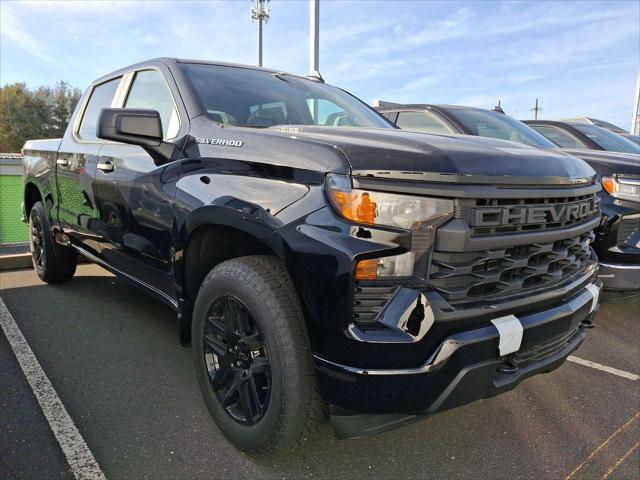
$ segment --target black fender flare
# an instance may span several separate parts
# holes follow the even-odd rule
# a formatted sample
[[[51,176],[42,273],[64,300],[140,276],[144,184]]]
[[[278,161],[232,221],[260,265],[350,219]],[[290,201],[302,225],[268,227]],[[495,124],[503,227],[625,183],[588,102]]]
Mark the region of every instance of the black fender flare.
[[[186,276],[186,254],[190,241],[197,230],[202,227],[221,227],[235,230],[253,238],[275,253],[280,260],[284,260],[282,242],[277,231],[283,224],[269,212],[255,204],[230,196],[221,198],[214,204],[201,206],[188,214],[180,226],[176,225],[177,233],[173,268],[176,287],[178,294],[178,311],[180,340],[182,345],[190,344],[191,314],[192,306],[185,295]]]

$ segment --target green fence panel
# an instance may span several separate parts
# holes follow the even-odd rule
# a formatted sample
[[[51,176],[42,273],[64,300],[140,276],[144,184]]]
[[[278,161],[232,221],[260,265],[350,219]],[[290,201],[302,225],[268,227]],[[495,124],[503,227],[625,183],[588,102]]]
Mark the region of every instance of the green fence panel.
[[[21,209],[22,199],[22,180],[20,176],[16,175],[0,175],[0,243],[19,243],[28,241],[28,227],[21,221],[22,213]]]

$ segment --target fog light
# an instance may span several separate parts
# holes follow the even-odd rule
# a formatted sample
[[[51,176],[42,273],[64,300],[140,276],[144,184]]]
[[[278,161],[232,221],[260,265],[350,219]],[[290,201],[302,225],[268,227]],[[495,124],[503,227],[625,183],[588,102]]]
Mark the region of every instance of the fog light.
[[[377,277],[408,277],[413,275],[415,256],[414,252],[408,252],[400,255],[382,258],[378,259],[377,268]]]
[[[415,252],[408,252],[400,255],[373,259],[362,260],[357,263],[356,270],[356,280],[375,280],[380,278],[395,277],[409,277],[413,275],[415,259]]]

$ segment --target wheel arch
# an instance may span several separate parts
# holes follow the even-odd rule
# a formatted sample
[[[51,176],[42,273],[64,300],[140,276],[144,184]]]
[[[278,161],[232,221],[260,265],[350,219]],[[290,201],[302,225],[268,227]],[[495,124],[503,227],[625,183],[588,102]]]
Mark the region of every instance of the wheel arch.
[[[182,224],[179,246],[174,270],[179,296],[185,300],[187,309],[193,304],[199,288],[208,272],[221,262],[235,258],[252,255],[271,255],[283,260],[282,245],[276,232],[281,225],[274,216],[260,206],[235,199],[222,205],[210,205],[201,207],[191,212]]]
[[[23,201],[25,218],[29,219],[28,218],[30,212],[34,204],[38,201],[43,201],[44,197],[38,186],[35,182],[31,180],[27,180],[24,186],[23,197]]]

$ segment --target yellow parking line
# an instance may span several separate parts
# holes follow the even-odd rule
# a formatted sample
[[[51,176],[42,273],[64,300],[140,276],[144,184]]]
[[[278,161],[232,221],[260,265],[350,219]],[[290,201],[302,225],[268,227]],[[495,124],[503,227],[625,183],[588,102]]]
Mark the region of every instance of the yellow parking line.
[[[602,480],[604,480],[608,478],[627,458],[630,455],[640,446],[640,442],[638,442],[621,457],[605,474],[602,478]]]
[[[640,410],[636,414],[621,427],[612,434],[603,442],[581,463],[564,479],[569,480],[575,476],[584,466],[587,462],[593,458],[597,453],[608,445],[611,441],[615,437],[619,434],[631,424],[640,417]]]

